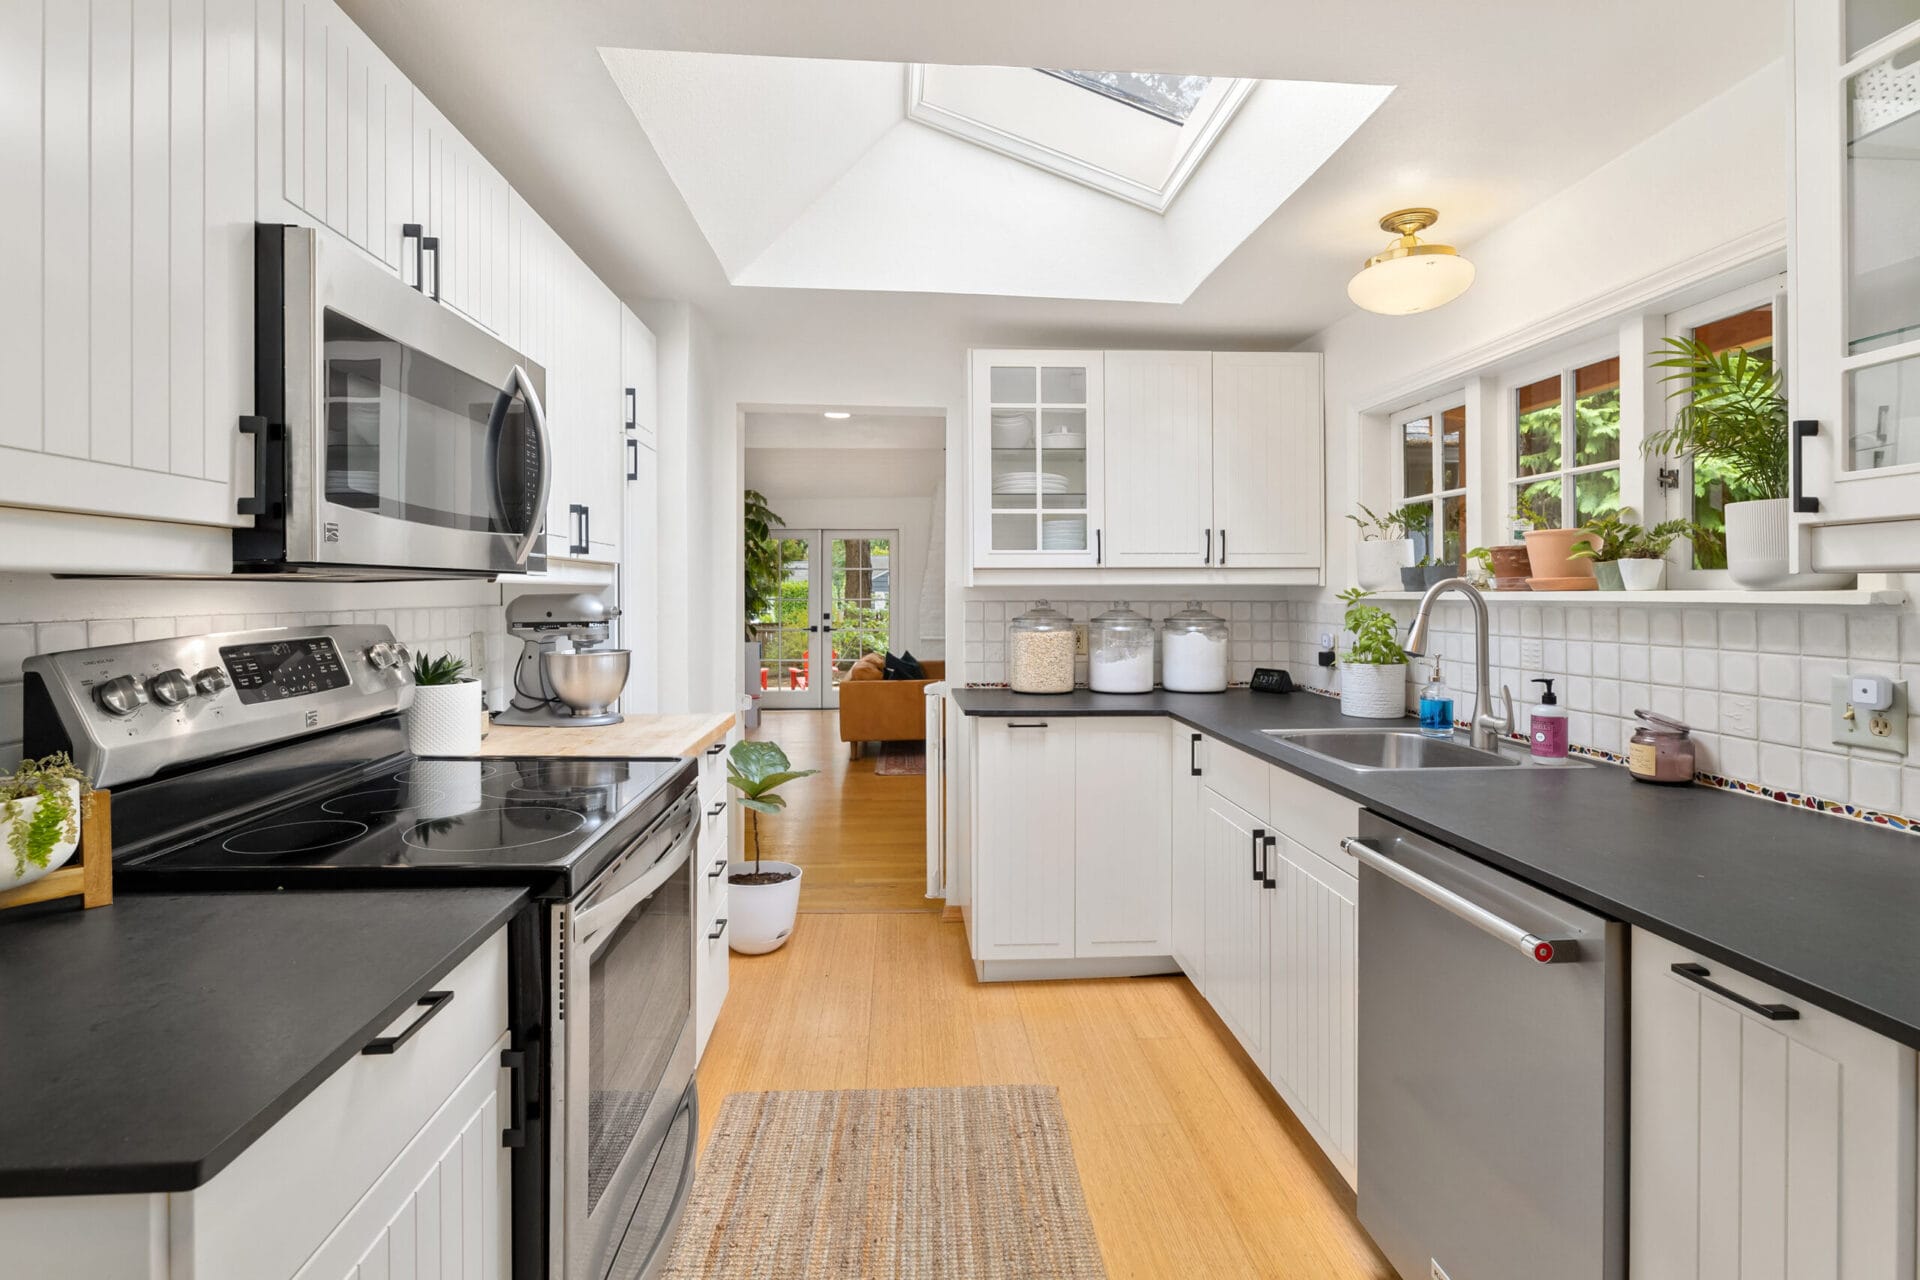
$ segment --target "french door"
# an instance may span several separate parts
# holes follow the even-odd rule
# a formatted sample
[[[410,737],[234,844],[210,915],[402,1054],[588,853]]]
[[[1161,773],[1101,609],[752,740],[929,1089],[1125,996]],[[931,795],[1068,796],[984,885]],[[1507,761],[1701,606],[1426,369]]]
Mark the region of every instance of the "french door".
[[[856,661],[866,654],[891,650],[894,531],[774,530],[781,585],[774,600],[754,621],[755,636],[761,643],[762,708],[837,708],[839,687]]]

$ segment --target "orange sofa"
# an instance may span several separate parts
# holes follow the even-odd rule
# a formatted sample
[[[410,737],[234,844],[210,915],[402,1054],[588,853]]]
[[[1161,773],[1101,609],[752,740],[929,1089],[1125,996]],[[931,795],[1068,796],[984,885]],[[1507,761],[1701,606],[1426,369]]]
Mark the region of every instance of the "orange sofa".
[[[851,745],[851,755],[858,759],[866,742],[925,740],[925,687],[944,678],[944,661],[922,660],[927,679],[916,680],[850,679],[838,685],[840,738]]]

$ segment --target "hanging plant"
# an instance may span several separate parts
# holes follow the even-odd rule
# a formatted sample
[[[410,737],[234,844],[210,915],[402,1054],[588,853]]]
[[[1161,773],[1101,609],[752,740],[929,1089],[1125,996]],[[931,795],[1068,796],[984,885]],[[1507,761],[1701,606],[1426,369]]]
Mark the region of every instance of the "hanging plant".
[[[25,878],[30,868],[46,870],[54,846],[79,840],[79,825],[91,806],[91,780],[62,752],[36,760],[23,761],[12,775],[0,778],[0,826],[4,827],[8,849],[13,858],[15,879]],[[38,802],[24,820],[25,802],[37,798]],[[78,803],[72,801],[69,784],[78,784]]]

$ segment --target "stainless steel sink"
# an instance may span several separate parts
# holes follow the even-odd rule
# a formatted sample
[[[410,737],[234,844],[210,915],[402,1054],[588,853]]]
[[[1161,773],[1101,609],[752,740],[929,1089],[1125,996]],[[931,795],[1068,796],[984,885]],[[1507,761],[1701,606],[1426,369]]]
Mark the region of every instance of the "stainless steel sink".
[[[1311,730],[1269,730],[1263,731],[1276,741],[1358,772],[1481,769],[1515,767],[1523,763],[1522,758],[1476,748],[1456,739],[1428,738],[1416,730],[1394,729],[1319,729]]]

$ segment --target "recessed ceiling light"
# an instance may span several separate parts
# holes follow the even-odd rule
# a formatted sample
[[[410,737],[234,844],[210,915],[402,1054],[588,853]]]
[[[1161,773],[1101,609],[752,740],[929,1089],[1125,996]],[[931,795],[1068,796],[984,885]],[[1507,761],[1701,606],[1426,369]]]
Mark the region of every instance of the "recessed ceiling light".
[[[1457,298],[1472,284],[1475,274],[1472,264],[1450,246],[1422,242],[1415,233],[1435,224],[1439,215],[1433,209],[1417,208],[1396,211],[1381,219],[1380,226],[1398,238],[1382,252],[1370,258],[1348,284],[1350,300],[1366,310],[1387,315],[1407,315],[1430,310]]]
[[[842,420],[850,418],[851,414],[845,411],[824,411],[823,417],[834,420]]]

